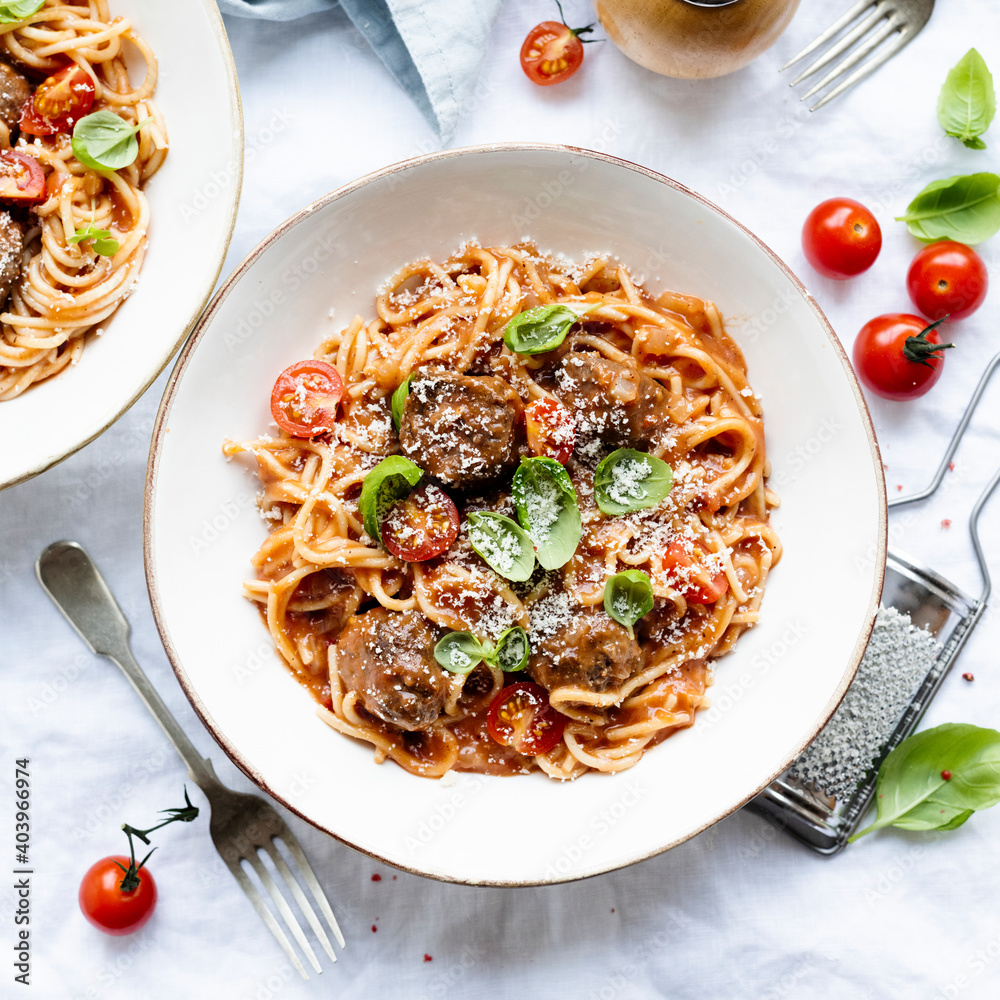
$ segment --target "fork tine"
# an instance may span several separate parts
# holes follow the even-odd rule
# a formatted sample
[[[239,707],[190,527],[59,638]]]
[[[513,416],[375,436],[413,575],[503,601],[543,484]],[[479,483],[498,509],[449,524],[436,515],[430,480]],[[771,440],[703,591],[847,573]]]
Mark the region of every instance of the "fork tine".
[[[266,888],[279,912],[316,972],[321,974],[322,970],[308,941],[298,922],[280,891],[276,885],[270,873],[264,865],[256,849],[249,851],[246,858]]]
[[[803,80],[817,72],[850,48],[867,34],[885,16],[881,10],[876,9],[840,40],[795,77],[791,82],[789,86],[795,86]],[[836,72],[840,72],[839,68]]]
[[[341,948],[346,948],[345,940],[325,894],[305,855],[297,841],[288,829],[286,825],[282,824],[282,830],[277,835],[282,841],[294,860],[304,881],[310,890]]]
[[[257,888],[250,880],[243,869],[239,861],[222,855],[224,860],[239,884],[259,915],[281,946],[286,955],[304,979],[309,979],[308,975],[287,937],[264,902]]]
[[[839,76],[845,73],[878,47],[894,32],[900,29],[892,21],[888,21],[860,45],[853,52],[834,67],[819,81],[812,86],[800,99],[806,100],[831,83]]]
[[[862,14],[866,10],[876,4],[878,0],[860,0],[855,5],[810,43],[800,52],[783,66],[780,71],[784,71],[830,40]]]
[[[879,51],[867,62],[829,92],[823,98],[810,108],[810,112],[817,110],[855,84],[869,75],[903,47],[914,37],[914,33],[904,31],[898,31],[897,37]]]
[[[297,880],[273,840],[270,844],[265,848],[292,894],[300,910],[306,918],[324,949],[333,962],[337,962],[337,957],[327,936],[312,907],[300,888]]]

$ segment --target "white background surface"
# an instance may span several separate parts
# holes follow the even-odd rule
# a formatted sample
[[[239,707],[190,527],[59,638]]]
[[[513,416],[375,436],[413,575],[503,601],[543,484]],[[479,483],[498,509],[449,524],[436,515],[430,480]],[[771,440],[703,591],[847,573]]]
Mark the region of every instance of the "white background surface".
[[[213,849],[204,819],[161,831],[154,870],[162,897],[153,920],[133,938],[110,939],[89,928],[75,906],[79,876],[95,860],[125,847],[119,824],[152,825],[157,809],[180,804],[185,774],[170,745],[112,665],[91,657],[41,593],[31,570],[39,551],[54,538],[75,537],[93,552],[134,626],[134,651],[195,742],[231,786],[248,789],[188,707],[160,648],[144,590],[141,548],[142,473],[162,379],[114,428],[63,465],[0,496],[0,731],[1,843],[11,844],[13,759],[31,757],[33,803],[32,986],[18,995],[13,978],[13,877],[0,878],[0,995],[53,998],[302,997],[820,997],[995,998],[1000,982],[1000,874],[995,863],[1000,809],[978,815],[959,830],[939,837],[887,832],[861,841],[833,860],[815,857],[752,815],[739,813],[683,846],[631,869],[565,887],[515,890],[466,889],[393,873],[291,819],[349,938],[339,963],[308,983],[298,980]],[[717,81],[683,82],[657,77],[629,63],[610,45],[588,46],[584,69],[562,87],[534,88],[519,71],[516,52],[528,27],[553,13],[544,5],[512,0],[502,8],[478,93],[455,142],[460,145],[500,140],[545,140],[601,149],[667,173],[718,202],[769,244],[805,279],[848,346],[864,321],[882,312],[909,310],[903,279],[916,245],[893,218],[930,179],[998,167],[999,125],[981,154],[940,136],[933,109],[943,75],[973,43],[1000,73],[1000,14],[973,0],[942,0],[930,25],[906,51],[848,97],[809,117],[776,70],[840,9],[808,0],[777,46],[745,71]],[[429,127],[339,11],[288,25],[229,23],[244,98],[248,147],[243,203],[226,272],[276,224],[311,199],[372,169],[437,147]],[[951,331],[957,344],[933,393],[909,405],[871,400],[891,492],[924,486],[982,368],[999,348],[1000,289],[994,288],[983,310]],[[990,391],[939,499],[892,519],[895,544],[975,593],[979,585],[963,518],[999,460],[998,385]],[[842,193],[869,204],[884,228],[884,251],[871,272],[839,285],[812,274],[799,251],[800,223],[814,203]],[[927,716],[927,722],[964,721],[995,727],[1000,718],[1000,687],[995,668],[1000,618],[989,612]],[[836,495],[850,483],[831,483],[829,496],[817,498],[817,580],[825,547],[837,545]],[[984,542],[994,568],[1000,566],[999,499],[984,515]],[[572,0],[563,5],[574,26],[592,19],[588,4]],[[497,845],[532,835],[497,818]],[[981,249],[998,284],[996,240]],[[835,617],[837,593],[816,594]],[[0,873],[14,867],[9,846]]]

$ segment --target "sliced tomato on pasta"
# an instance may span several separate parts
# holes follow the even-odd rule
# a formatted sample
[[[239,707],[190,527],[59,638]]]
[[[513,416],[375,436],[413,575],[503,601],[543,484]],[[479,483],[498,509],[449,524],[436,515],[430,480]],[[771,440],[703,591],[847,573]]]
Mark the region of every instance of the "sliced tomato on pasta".
[[[415,489],[405,498],[396,502],[389,510],[380,527],[383,544],[390,553],[407,562],[422,562],[441,554],[449,548],[458,535],[460,520],[456,505],[444,490],[431,482]]]
[[[10,149],[0,151],[0,202],[28,205],[38,204],[46,200],[46,184],[44,172],[38,161],[33,158]]]
[[[44,80],[37,88],[31,100],[25,103],[20,116],[19,127],[21,131],[31,135],[43,136],[72,131],[76,122],[88,114],[93,104],[95,96],[95,85],[89,74],[79,66],[73,63]]]
[[[305,438],[329,431],[336,420],[338,406],[344,391],[343,382],[337,370],[332,365],[320,360],[311,359],[293,364],[279,375],[272,390],[270,405],[273,418],[280,427],[292,436]]]
[[[670,577],[672,585],[679,591],[688,603],[699,604],[713,604],[728,590],[728,578],[723,570],[715,571],[706,565],[707,549],[697,541],[687,541],[677,538],[671,544],[663,556],[663,566]]]
[[[545,753],[561,741],[567,718],[550,706],[548,690],[535,682],[519,681],[502,689],[493,700],[488,710],[487,727],[491,738],[500,745],[508,746],[527,757]]]
[[[565,404],[553,399],[543,398],[532,403],[525,409],[526,433],[528,446],[534,455],[552,458],[562,464],[566,463],[573,453],[576,435],[575,422],[572,412]]]

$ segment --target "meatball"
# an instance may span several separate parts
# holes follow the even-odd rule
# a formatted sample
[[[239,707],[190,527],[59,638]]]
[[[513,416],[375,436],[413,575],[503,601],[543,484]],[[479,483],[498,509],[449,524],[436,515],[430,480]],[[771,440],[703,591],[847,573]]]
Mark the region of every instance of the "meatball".
[[[23,231],[21,225],[13,220],[8,212],[0,212],[0,308],[6,302],[12,286],[20,273],[23,248]]]
[[[449,676],[434,660],[433,651],[437,638],[431,626],[421,614],[412,611],[398,612],[379,607],[351,618],[336,642],[336,661],[340,675],[348,689],[358,692],[365,710],[386,722],[408,731],[426,729],[441,715],[451,684]]]
[[[0,62],[0,118],[10,131],[14,131],[17,127],[23,105],[28,101],[32,92],[31,86],[25,77],[6,63]]]
[[[516,461],[523,436],[522,406],[519,396],[507,383],[496,377],[438,373],[418,376],[413,381],[401,415],[399,437],[402,451],[432,476],[451,486],[463,487],[489,481],[508,471]]]
[[[610,618],[601,608],[574,609],[568,621],[553,631],[548,631],[542,638],[532,637],[532,652],[527,669],[533,679],[551,691],[564,686],[580,687],[599,693],[618,687],[642,666],[642,652],[638,642],[627,629]]]
[[[573,352],[563,357],[555,375],[557,390],[563,401],[576,412],[579,432],[583,438],[598,439],[612,446],[649,446],[666,416],[668,391],[653,378],[639,372],[635,367],[610,360],[595,352]]]

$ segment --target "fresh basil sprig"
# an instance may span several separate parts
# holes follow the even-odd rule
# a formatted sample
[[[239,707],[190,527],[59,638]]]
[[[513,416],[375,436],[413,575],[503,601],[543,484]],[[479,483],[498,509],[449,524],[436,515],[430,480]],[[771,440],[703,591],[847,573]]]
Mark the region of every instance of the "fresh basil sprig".
[[[970,245],[979,243],[993,236],[1000,228],[1000,175],[983,172],[967,175],[961,175],[933,182],[926,187],[913,199],[903,216],[897,217],[897,221],[905,221],[912,235],[925,242],[948,239]]]
[[[672,486],[672,469],[666,462],[649,454],[630,449],[618,449],[604,458],[597,467],[594,479],[594,494],[598,507],[603,513],[613,516],[633,512],[657,504],[667,496]]]
[[[397,432],[400,428],[402,414],[405,403],[410,391],[410,385],[416,373],[411,373],[397,388],[393,393],[391,397],[391,412],[393,424]]]
[[[91,169],[103,171],[121,169],[131,164],[138,154],[138,142],[135,134],[152,119],[147,118],[133,126],[112,111],[102,110],[81,118],[74,126],[72,140],[73,154],[79,162]]]
[[[580,318],[583,312],[563,304],[550,304],[529,309],[514,316],[506,325],[503,336],[504,342],[511,351],[521,354],[532,355],[547,352],[555,349],[564,341],[570,329]]]
[[[876,786],[877,818],[875,822],[852,836],[849,842],[889,825],[911,830],[952,830],[962,825],[975,811],[988,808],[1000,802],[1000,732],[971,725],[949,723],[916,734],[906,739],[885,758],[879,770]]]
[[[423,476],[423,470],[404,456],[394,455],[382,460],[364,477],[359,503],[359,508],[366,533],[372,538],[381,542],[381,524],[390,507],[397,501],[407,497]]]
[[[626,626],[629,630],[630,635],[634,635],[633,625],[653,608],[653,592],[650,578],[645,572],[638,570],[627,570],[613,575],[606,583],[604,593],[604,607],[607,614],[616,621]]]
[[[561,464],[551,458],[539,457],[523,458],[513,477],[512,494],[519,519],[535,548],[538,561],[544,569],[550,570],[560,568],[573,556],[582,535],[582,523],[575,490],[568,474]]]
[[[25,19],[39,10],[44,5],[44,0],[8,0],[0,4],[0,23],[15,23]]]
[[[109,230],[98,229],[92,224],[84,228],[77,229],[74,234],[67,239],[69,243],[80,243],[85,240],[92,240],[91,246],[98,255],[107,256],[114,256],[120,248],[119,242],[112,238]]]
[[[530,656],[530,647],[526,631],[521,626],[514,626],[501,634],[495,645],[488,640],[483,644],[469,631],[448,632],[434,647],[434,656],[437,663],[446,670],[453,673],[467,674],[477,665],[484,661],[506,672],[516,672],[524,669]]]
[[[472,547],[498,575],[515,582],[524,582],[531,577],[535,564],[535,554],[531,539],[521,526],[506,516],[491,511],[472,512],[468,515],[469,531],[469,540]]]
[[[949,72],[940,92],[937,111],[938,120],[946,134],[960,139],[968,148],[985,149],[987,145],[980,137],[990,126],[996,111],[996,100],[992,75],[982,57],[973,47]]]

